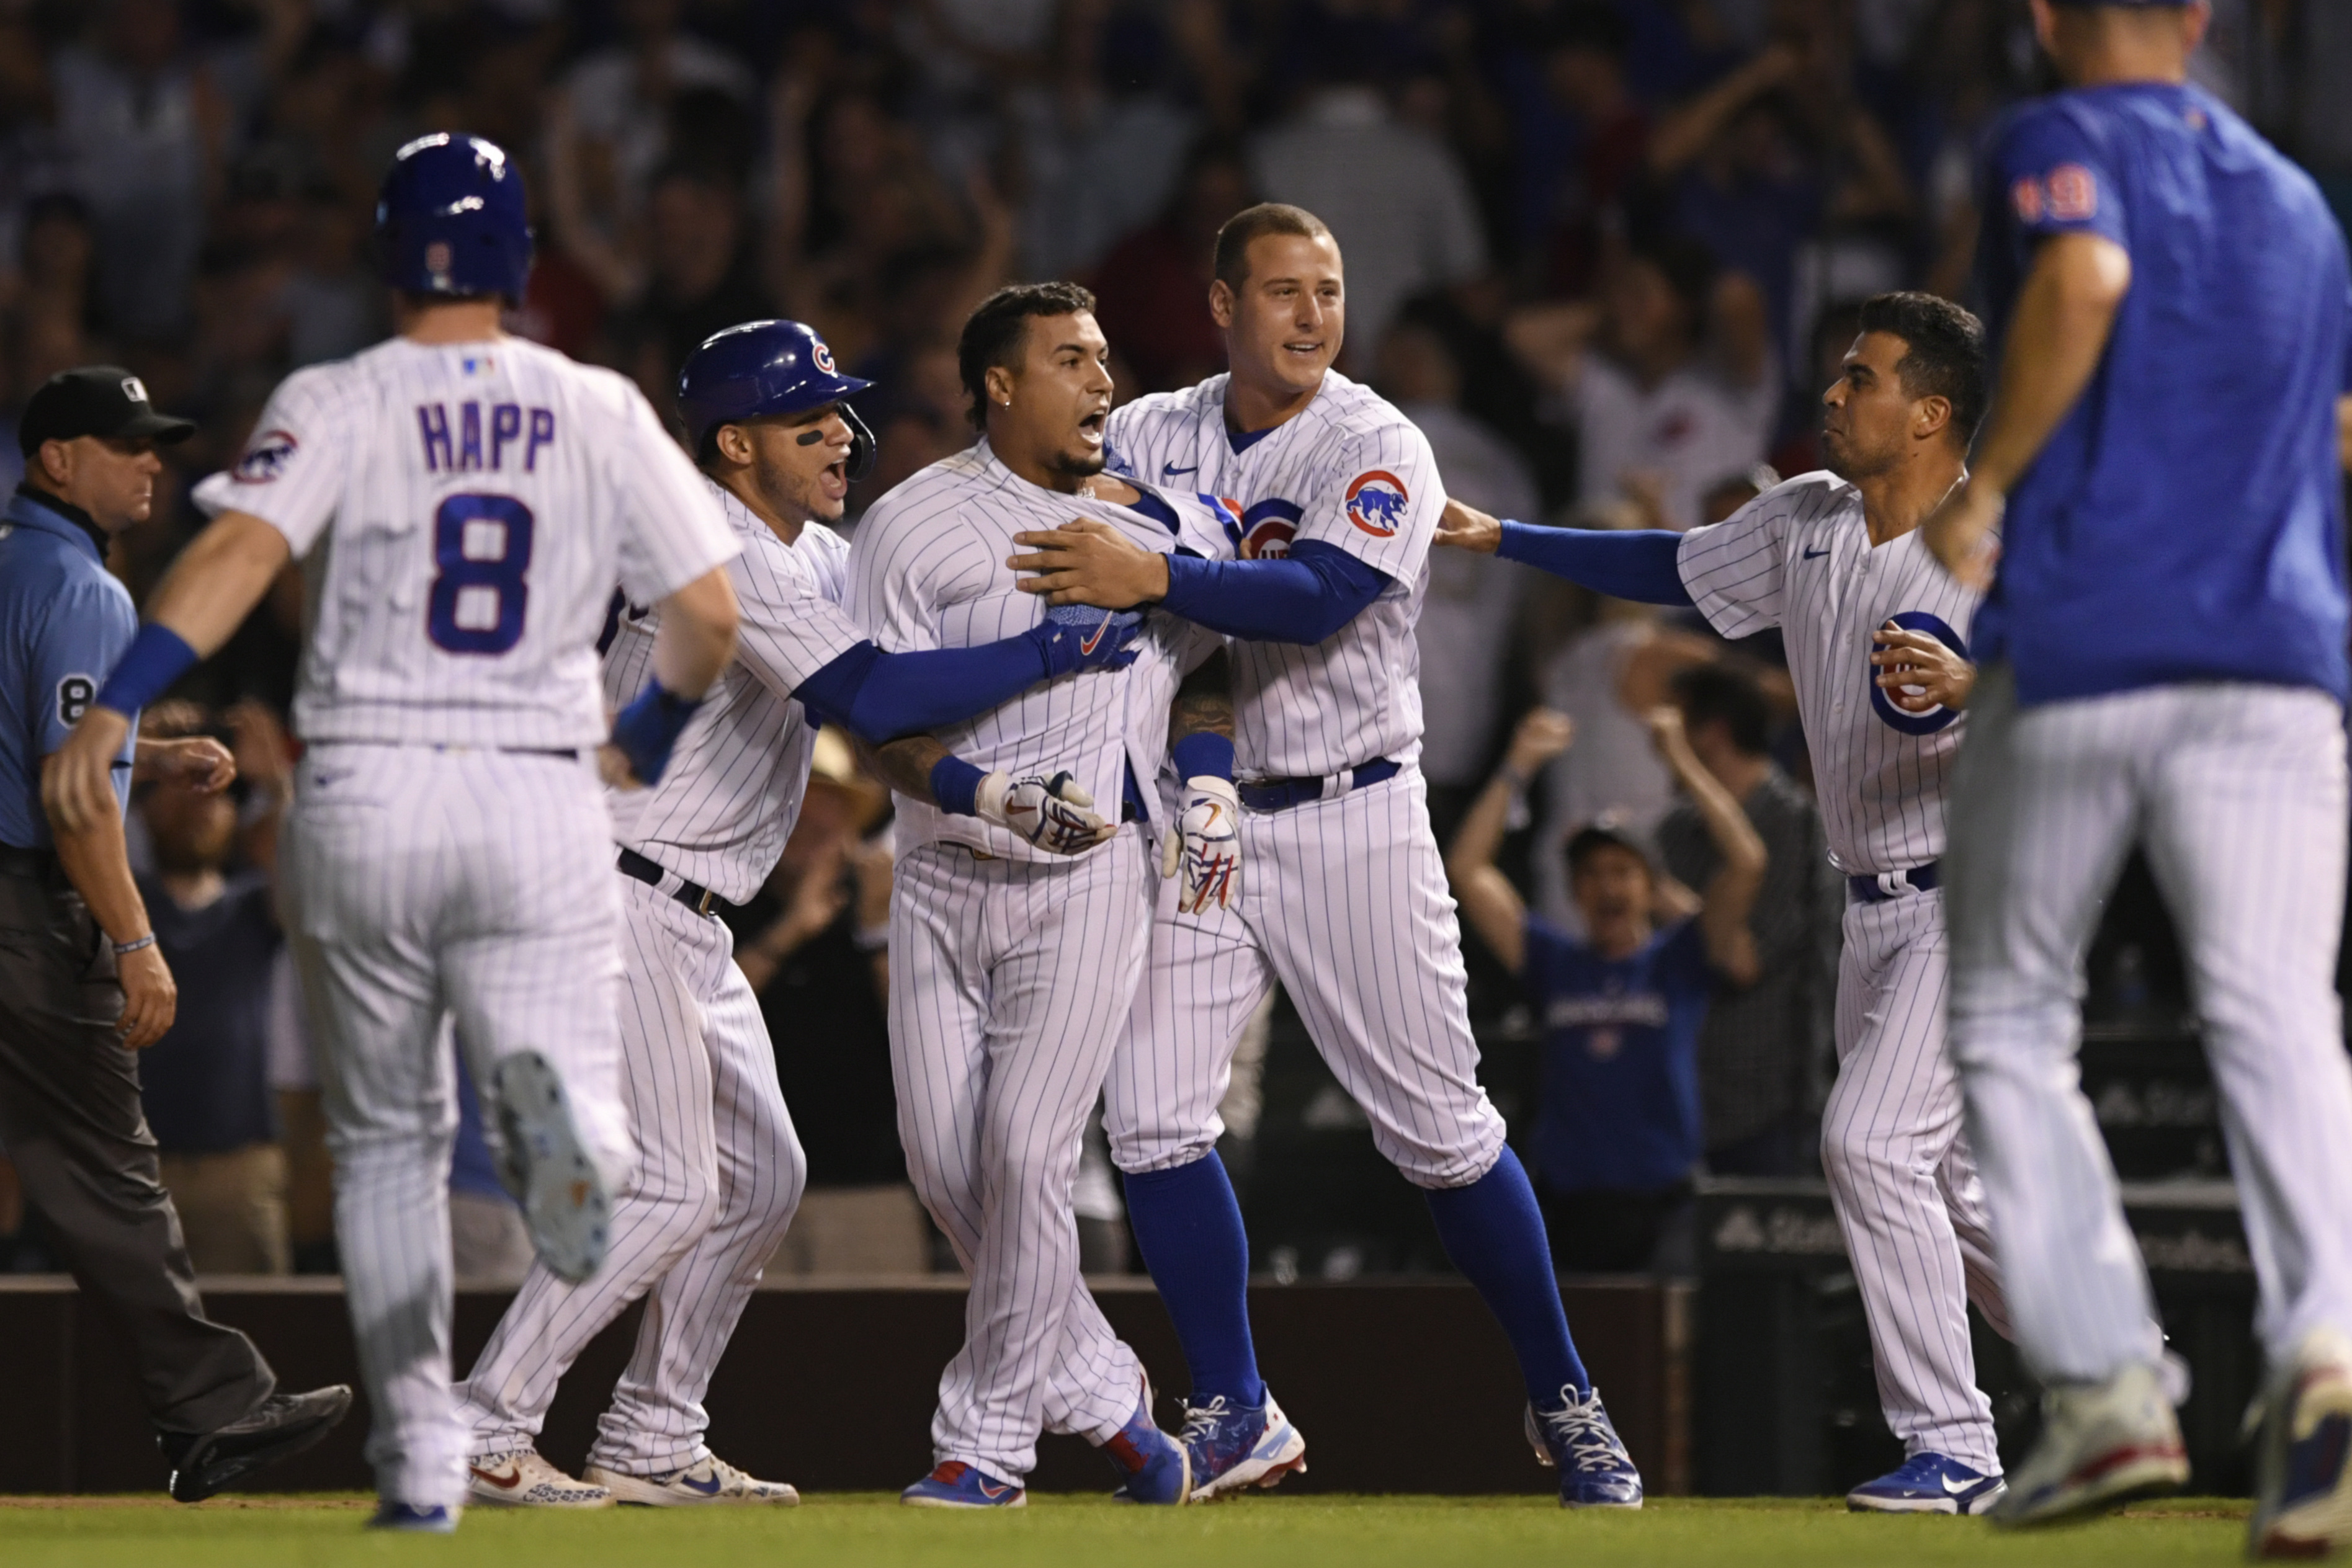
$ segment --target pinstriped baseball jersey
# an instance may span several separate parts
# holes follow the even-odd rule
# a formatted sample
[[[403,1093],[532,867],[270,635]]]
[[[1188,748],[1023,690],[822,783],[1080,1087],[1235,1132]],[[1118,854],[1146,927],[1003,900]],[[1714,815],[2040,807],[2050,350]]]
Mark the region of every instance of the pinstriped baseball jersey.
[[[1940,708],[1915,716],[1895,706],[1874,683],[1874,632],[1888,622],[1930,633],[1965,655],[1967,632],[1981,595],[1953,581],[1927,552],[1916,530],[1873,548],[1858,489],[1824,471],[1790,478],[1752,501],[1722,523],[1693,529],[1679,543],[1679,573],[1698,607],[1719,634],[1734,639],[1775,626],[1782,628],[1832,858],[1849,874],[1906,870],[1936,861],[1945,850],[1947,781],[1963,727],[1959,712]]]
[[[1005,559],[1022,552],[1013,536],[1086,517],[1110,523],[1135,542],[1165,554],[1182,538],[1196,547],[1208,525],[1205,508],[1163,497],[1181,518],[1178,532],[1133,507],[1046,491],[1017,476],[996,457],[985,440],[919,472],[879,499],[860,522],[850,551],[847,606],[852,619],[887,653],[972,646],[1019,634],[1044,620],[1045,598],[1020,591]],[[1138,642],[1139,658],[1127,671],[1074,674],[1045,683],[983,715],[934,732],[953,754],[980,768],[1020,776],[1067,767],[1101,809],[1115,814],[1131,744],[1139,781],[1157,774],[1166,748],[1168,706],[1177,677],[1168,672],[1193,629],[1154,626]],[[998,827],[901,798],[898,830],[902,848],[928,842],[959,843],[1006,859],[1063,861]]]
[[[199,485],[195,499],[208,513],[234,508],[272,524],[305,560],[310,641],[295,702],[296,726],[305,739],[556,748],[596,745],[607,733],[593,645],[616,580],[635,602],[652,604],[730,559],[740,548],[696,472],[632,382],[524,340],[504,338],[484,342],[429,346],[394,338],[352,358],[299,371],[278,388],[236,466]]]
[[[1245,559],[1286,554],[1294,539],[1313,539],[1342,549],[1393,579],[1391,586],[1332,638],[1312,647],[1237,640],[1230,645],[1236,709],[1236,767],[1245,777],[1324,776],[1383,758],[1417,758],[1423,725],[1414,628],[1428,587],[1427,552],[1445,499],[1428,443],[1403,414],[1368,389],[1333,371],[1305,411],[1237,448],[1223,418],[1227,376],[1217,375],[1188,390],[1140,398],[1112,412],[1107,439],[1114,471],[1156,486],[1184,485],[1206,497],[1220,497],[1233,551]]]
[[[849,546],[828,528],[811,522],[790,545],[723,486],[704,480],[743,549],[730,567],[741,614],[737,657],[720,676],[680,741],[660,782],[649,789],[614,791],[611,800],[616,841],[736,904],[749,899],[773,870],[797,816],[810,768],[815,731],[790,694],[819,670],[865,640],[842,610]],[[658,608],[637,613],[634,605],[618,621],[603,664],[604,700],[616,707],[634,698],[650,676]]]

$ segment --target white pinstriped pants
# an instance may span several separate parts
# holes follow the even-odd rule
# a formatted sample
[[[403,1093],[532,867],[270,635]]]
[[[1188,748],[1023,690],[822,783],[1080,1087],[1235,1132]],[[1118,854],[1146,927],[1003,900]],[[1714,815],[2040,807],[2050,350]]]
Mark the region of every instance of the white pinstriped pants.
[[[338,1240],[373,1427],[366,1449],[383,1497],[420,1506],[459,1506],[466,1496],[466,1442],[450,1386],[451,1258],[446,1184],[456,1121],[454,1066],[443,1025],[453,1015],[487,1103],[499,1058],[528,1048],[560,1070],[581,1135],[615,1188],[625,1184],[635,1157],[622,1105],[614,999],[617,908],[609,861],[612,823],[591,767],[541,755],[320,743],[306,755],[287,830],[285,903],[289,935],[318,1033],[321,1088],[336,1167]]]
[[[1990,1475],[2000,1470],[1989,1401],[1977,1385],[1966,1303],[1973,1299],[1997,1333],[2011,1333],[1996,1265],[1982,1186],[1963,1135],[1960,1084],[1944,1046],[1948,956],[1942,894],[1931,890],[1847,907],[1834,1022],[1840,1071],[1822,1115],[1822,1164],[1866,1313],[1882,1409],[1907,1454],[1937,1452]]]
[[[1140,1403],[1141,1368],[1132,1350],[1118,1339],[1081,1280],[1072,1196],[1085,1126],[1120,1037],[1141,966],[1149,923],[1150,838],[1130,825],[1105,846],[1072,860],[1044,862],[978,858],[958,846],[925,844],[899,860],[891,912],[889,1029],[900,1131],[914,1186],[971,1277],[965,1343],[943,1373],[932,1434],[936,1459],[963,1461],[1015,1482],[1034,1469],[1039,1431],[1075,1432],[1098,1444],[1115,1435]]]
[[[1980,680],[1954,779],[1948,883],[1954,952],[1951,1036],[2021,1343],[2032,1370],[2046,1382],[2091,1382],[2158,1355],[2147,1281],[2075,1063],[2083,960],[2105,900],[2134,841],[2142,843],[2181,936],[2263,1299],[2256,1327],[2274,1363],[2319,1324],[2352,1333],[2352,1079],[2333,981],[2345,890],[2347,800],[2343,710],[2318,690],[2222,683],[2164,686],[2020,709],[2009,669],[1994,666]]]
[[[635,1350],[589,1456],[591,1463],[641,1476],[682,1469],[702,1458],[708,1420],[700,1402],[768,1259],[787,1231],[805,1185],[806,1165],[782,1094],[772,1046],[754,993],[733,960],[731,936],[720,920],[698,915],[656,889],[612,871],[622,905],[620,1029],[625,1105],[641,1153],[636,1178],[614,1204],[609,1258],[595,1278],[572,1285],[535,1264],[457,1395],[474,1457],[532,1447],[562,1377],[590,1341],[642,1294],[648,1298]]]
[[[1389,780],[1276,812],[1242,811],[1240,904],[1195,917],[1177,915],[1172,882],[1160,892],[1144,979],[1107,1089],[1105,1123],[1115,1164],[1128,1173],[1170,1168],[1206,1157],[1223,1129],[1218,1114],[1240,1033],[1279,978],[1331,1072],[1367,1114],[1376,1147],[1417,1187],[1447,1189],[1477,1181],[1495,1165],[1506,1140],[1506,1126],[1477,1080],[1478,1047],[1470,1029],[1456,910],[1427,815],[1425,784],[1416,766]]]

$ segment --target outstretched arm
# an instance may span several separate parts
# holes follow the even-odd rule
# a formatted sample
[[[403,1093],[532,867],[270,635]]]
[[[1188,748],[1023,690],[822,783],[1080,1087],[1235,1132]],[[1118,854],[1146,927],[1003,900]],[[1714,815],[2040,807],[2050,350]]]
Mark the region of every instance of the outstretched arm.
[[[1681,579],[1678,558],[1683,535],[1666,529],[1601,530],[1537,527],[1497,518],[1449,497],[1433,543],[1522,562],[1615,599],[1685,607],[1695,603]]]
[[[1049,620],[1021,634],[980,646],[886,653],[870,643],[860,643],[791,689],[789,695],[870,743],[955,724],[997,707],[1043,681],[1076,671],[1121,668],[1134,660],[1130,645],[1140,631],[1140,621],[1090,629]]]

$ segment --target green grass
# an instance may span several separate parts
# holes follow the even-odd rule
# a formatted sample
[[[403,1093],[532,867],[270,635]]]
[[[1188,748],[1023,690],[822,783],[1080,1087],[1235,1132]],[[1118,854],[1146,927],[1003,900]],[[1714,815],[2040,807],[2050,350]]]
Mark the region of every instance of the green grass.
[[[341,1564],[446,1564],[468,1568],[581,1568],[609,1563],[637,1568],[754,1568],[754,1564],[902,1564],[964,1568],[1019,1563],[1094,1568],[1206,1568],[1265,1563],[1280,1568],[1444,1568],[1450,1564],[1540,1563],[1549,1568],[1827,1565],[2063,1564],[2068,1568],[2236,1562],[2243,1537],[2243,1502],[2190,1500],[2147,1506],[2085,1526],[2021,1536],[1996,1535],[1980,1521],[1851,1516],[1832,1500],[1656,1501],[1640,1514],[1565,1514],[1545,1499],[1261,1497],[1182,1511],[1133,1510],[1096,1499],[1036,1498],[1024,1511],[979,1516],[907,1511],[887,1497],[824,1495],[793,1511],[663,1511],[627,1510],[589,1516],[473,1511],[455,1539],[363,1536],[364,1503],[353,1498],[217,1502],[191,1509],[138,1500],[65,1500],[58,1505],[0,1505],[0,1561],[14,1568],[338,1568]]]

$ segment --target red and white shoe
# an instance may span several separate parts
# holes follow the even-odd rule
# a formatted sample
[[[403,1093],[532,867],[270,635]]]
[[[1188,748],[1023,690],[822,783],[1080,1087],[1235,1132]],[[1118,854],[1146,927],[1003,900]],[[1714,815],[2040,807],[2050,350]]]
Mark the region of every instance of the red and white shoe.
[[[2132,1498],[2175,1490],[2186,1481],[2189,1472],[2179,1428],[2158,1365],[2137,1363],[2102,1383],[2053,1387],[2043,1395],[2043,1433],[2023,1463],[2008,1476],[2009,1492],[1989,1513],[1994,1523],[2013,1527],[2044,1524],[2106,1510]]]

